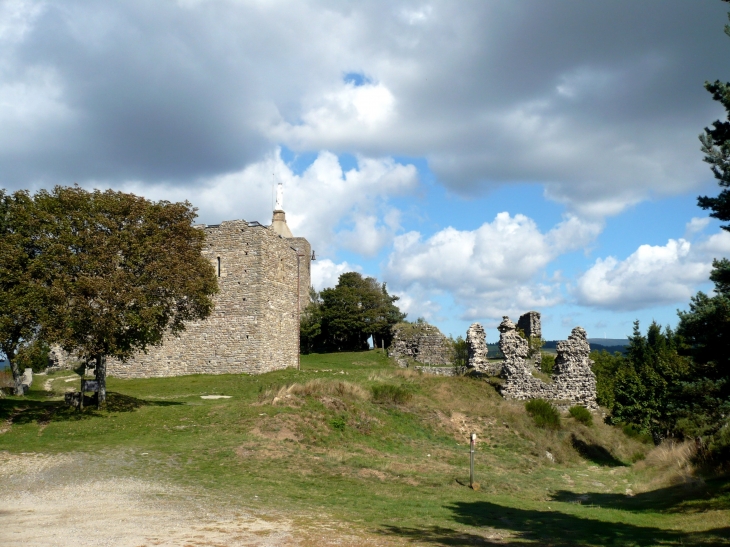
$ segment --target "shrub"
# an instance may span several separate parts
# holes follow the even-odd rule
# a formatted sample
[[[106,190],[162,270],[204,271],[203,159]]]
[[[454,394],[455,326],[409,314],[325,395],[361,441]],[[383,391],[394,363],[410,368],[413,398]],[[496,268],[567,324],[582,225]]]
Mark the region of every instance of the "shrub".
[[[378,384],[372,387],[373,401],[381,403],[402,404],[406,403],[411,400],[412,394],[410,390],[405,387],[391,384]]]
[[[532,417],[537,427],[549,429],[560,429],[560,417],[557,409],[548,402],[543,399],[534,399],[527,402],[525,406],[526,410]]]
[[[634,424],[623,424],[622,429],[623,433],[627,436],[635,439],[646,444],[653,443],[653,439],[650,434],[642,431],[639,427]]]
[[[569,414],[577,421],[587,426],[591,426],[593,423],[593,418],[591,412],[586,408],[582,406],[577,405],[569,408]]]
[[[553,371],[556,356],[554,354],[543,352],[541,357],[541,361],[540,368],[541,372],[551,375]]]
[[[334,429],[338,431],[344,431],[345,428],[347,423],[345,418],[343,417],[337,417],[330,420],[330,426]]]

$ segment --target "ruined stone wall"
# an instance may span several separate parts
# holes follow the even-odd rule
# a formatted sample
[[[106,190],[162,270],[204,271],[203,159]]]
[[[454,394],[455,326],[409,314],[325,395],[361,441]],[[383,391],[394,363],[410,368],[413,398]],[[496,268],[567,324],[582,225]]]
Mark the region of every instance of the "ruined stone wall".
[[[527,338],[541,338],[541,314],[536,311],[530,311],[520,316],[517,324],[517,328],[521,329]],[[530,357],[536,369],[539,370],[541,366],[542,358],[542,352],[538,349]]]
[[[218,275],[219,293],[214,297],[215,307],[208,319],[187,323],[186,330],[177,337],[167,336],[162,346],[149,348],[147,354],[141,353],[124,363],[110,358],[107,371],[109,375],[123,378],[176,376],[189,374],[260,373],[296,366],[298,355],[297,290],[297,253],[291,247],[304,246],[302,238],[284,239],[271,229],[259,224],[238,220],[205,227],[206,239],[203,255],[211,261]],[[309,286],[309,254],[300,259],[300,283]]]
[[[574,328],[567,340],[558,342],[556,363],[551,383],[544,382],[532,374],[532,365],[526,360],[529,349],[527,341],[516,332],[516,326],[508,317],[504,317],[499,327],[500,335],[500,349],[505,356],[502,371],[502,375],[505,381],[501,388],[502,395],[506,398],[522,400],[537,398],[543,398],[565,406],[580,405],[596,410],[596,378],[590,367],[592,362],[589,358],[590,350],[585,329],[581,327]]]
[[[467,369],[490,375],[490,376],[497,375],[501,369],[501,363],[490,363],[487,357],[488,351],[486,340],[486,334],[482,325],[478,323],[473,323],[467,331],[466,340],[468,354]]]
[[[393,337],[392,342],[388,350],[388,355],[392,357],[403,366],[407,366],[406,358],[410,358],[420,363],[432,365],[448,365],[452,363],[453,350],[449,341],[435,326],[425,323],[399,323],[394,326],[392,330]]]

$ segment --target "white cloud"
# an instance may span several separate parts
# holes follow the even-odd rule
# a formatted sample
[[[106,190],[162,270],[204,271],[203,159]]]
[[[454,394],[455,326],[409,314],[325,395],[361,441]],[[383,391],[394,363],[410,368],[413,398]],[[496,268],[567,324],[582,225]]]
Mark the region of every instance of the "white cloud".
[[[715,23],[725,12],[720,3],[665,0],[660,11],[651,2],[547,3],[536,0],[461,3],[443,0],[420,3],[378,0],[346,4],[322,0],[259,2],[182,1],[178,2],[35,2],[8,0],[0,4],[0,99],[5,142],[12,136],[13,145],[0,147],[0,169],[9,188],[74,182],[138,180],[143,185],[197,186],[261,160],[272,147],[283,144],[299,151],[327,150],[376,157],[424,157],[440,182],[459,194],[475,195],[495,185],[527,182],[545,184],[546,195],[584,216],[608,216],[644,199],[692,190],[709,177],[697,151],[696,133],[722,112],[697,83],[723,73],[725,39]],[[368,76],[360,85],[344,80],[351,72]]]
[[[701,232],[706,228],[710,221],[710,217],[694,217],[686,224],[685,233],[685,239],[688,239],[697,234]]]
[[[187,200],[198,206],[201,221],[205,223],[218,223],[223,220],[244,218],[270,224],[273,207],[274,182],[283,182],[287,222],[294,235],[305,235],[320,256],[325,256],[343,248],[355,251],[364,256],[372,256],[391,242],[395,234],[400,228],[398,210],[388,204],[389,197],[407,194],[415,190],[418,180],[415,166],[399,164],[391,158],[358,158],[358,166],[344,173],[337,156],[324,150],[301,175],[296,175],[282,160],[278,152],[270,155],[263,161],[251,164],[242,171],[199,180],[195,187],[180,187],[129,182],[122,186],[126,190],[141,194],[153,199]]]
[[[577,280],[575,295],[579,304],[596,307],[619,310],[634,310],[654,306],[687,302],[696,291],[697,285],[708,281],[712,259],[730,255],[730,233],[720,232],[699,243],[691,243],[684,239],[670,239],[665,246],[642,245],[622,262],[614,257],[600,258]]]
[[[312,262],[311,278],[312,284],[316,291],[321,291],[322,289],[334,287],[337,283],[340,275],[347,272],[356,271],[362,271],[361,267],[357,265],[351,265],[347,262],[336,263],[329,259],[319,259]]]
[[[535,278],[543,272],[546,266],[561,254],[586,247],[600,232],[602,225],[569,217],[546,233],[541,233],[533,220],[523,215],[510,216],[506,211],[498,214],[492,223],[486,223],[472,231],[462,231],[449,227],[424,240],[420,233],[412,231],[396,237],[386,270],[389,279],[393,279],[398,289],[417,286],[420,290],[448,292],[466,309],[464,318],[498,317],[508,312],[512,313],[554,305],[561,300],[558,283],[538,283]]]

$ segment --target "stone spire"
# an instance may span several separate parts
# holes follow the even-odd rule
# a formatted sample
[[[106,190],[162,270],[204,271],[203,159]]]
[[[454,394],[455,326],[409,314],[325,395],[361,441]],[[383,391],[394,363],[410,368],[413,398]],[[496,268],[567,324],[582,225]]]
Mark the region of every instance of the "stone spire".
[[[293,236],[286,222],[285,213],[283,209],[283,184],[278,182],[276,193],[276,197],[275,208],[273,212],[272,227],[277,234],[285,238],[292,238]]]

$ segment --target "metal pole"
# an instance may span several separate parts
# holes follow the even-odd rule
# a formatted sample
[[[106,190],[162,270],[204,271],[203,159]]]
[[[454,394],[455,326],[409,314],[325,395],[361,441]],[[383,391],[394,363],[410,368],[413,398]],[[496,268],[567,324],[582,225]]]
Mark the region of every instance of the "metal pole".
[[[472,433],[470,436],[470,486],[473,490],[474,486],[474,460],[475,446],[476,434]]]

